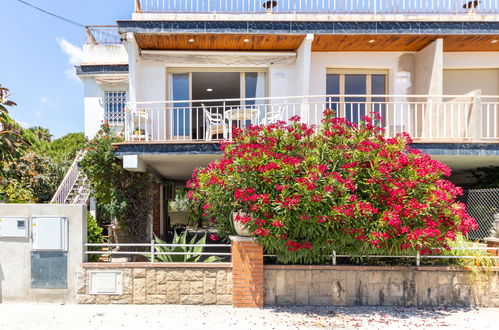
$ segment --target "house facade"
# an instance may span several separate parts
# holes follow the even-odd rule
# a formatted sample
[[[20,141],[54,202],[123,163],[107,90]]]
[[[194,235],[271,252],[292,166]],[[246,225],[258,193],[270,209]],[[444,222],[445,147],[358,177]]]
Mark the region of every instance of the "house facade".
[[[387,137],[406,131],[413,137],[415,147],[450,166],[454,173],[450,180],[457,184],[468,183],[467,171],[480,167],[499,166],[499,5],[496,1],[392,0],[275,0],[184,0],[136,0],[131,19],[117,20],[117,26],[88,26],[83,61],[75,70],[84,84],[85,134],[91,138],[105,121],[123,135],[125,141],[117,145],[116,155],[123,158],[124,167],[131,171],[151,171],[166,183],[185,184],[194,169],[220,157],[219,140],[229,139],[233,128],[284,120],[297,115],[306,123],[319,124],[325,109],[334,109],[339,116],[355,122],[371,112],[380,114]],[[158,206],[155,230],[160,235],[166,231],[165,201],[166,189],[158,188]]]

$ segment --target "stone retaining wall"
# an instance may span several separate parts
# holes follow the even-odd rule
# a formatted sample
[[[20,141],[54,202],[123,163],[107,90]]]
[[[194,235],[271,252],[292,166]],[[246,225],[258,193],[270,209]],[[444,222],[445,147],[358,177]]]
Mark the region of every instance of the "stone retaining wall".
[[[265,305],[320,305],[343,306],[357,306],[361,305],[374,306],[464,306],[499,307],[499,271],[494,271],[491,277],[483,276],[477,280],[472,280],[469,274],[449,268],[441,267],[379,267],[345,266],[265,266]]]
[[[165,264],[133,263],[126,264],[90,263],[82,265],[78,272],[78,284],[77,299],[79,304],[165,304],[228,305],[232,304],[232,275],[231,264],[222,263],[206,264]],[[90,275],[91,271],[107,272],[122,272],[123,294],[119,295],[100,294],[96,295],[90,294]]]

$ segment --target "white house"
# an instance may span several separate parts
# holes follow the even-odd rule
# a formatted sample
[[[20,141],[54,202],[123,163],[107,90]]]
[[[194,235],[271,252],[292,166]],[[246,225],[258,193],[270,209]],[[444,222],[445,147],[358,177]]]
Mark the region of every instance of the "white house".
[[[456,183],[465,182],[464,171],[483,166],[499,166],[499,6],[497,1],[437,0],[277,0],[273,1],[259,0],[135,0],[135,11],[130,19],[117,21],[117,26],[88,26],[83,63],[75,69],[85,88],[85,134],[91,138],[105,121],[123,132],[125,141],[117,146],[116,154],[124,159],[124,166],[132,171],[150,170],[165,180],[181,184],[187,180],[195,167],[203,166],[220,156],[218,140],[230,137],[231,127],[287,119],[298,114],[304,122],[318,123],[324,110],[329,107],[337,110],[338,115],[354,121],[373,111],[382,114],[387,136],[408,131],[415,141],[414,146],[450,166],[454,173],[452,180]]]

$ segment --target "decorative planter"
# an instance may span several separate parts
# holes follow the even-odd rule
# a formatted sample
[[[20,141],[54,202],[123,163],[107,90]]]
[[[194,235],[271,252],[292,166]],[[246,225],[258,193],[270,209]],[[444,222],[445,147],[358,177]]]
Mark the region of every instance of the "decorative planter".
[[[247,229],[245,225],[238,221],[235,221],[236,216],[238,215],[243,216],[247,216],[248,214],[244,212],[240,211],[236,212],[233,212],[232,215],[233,222],[236,233],[240,236],[245,237],[250,237],[252,236],[250,231]]]

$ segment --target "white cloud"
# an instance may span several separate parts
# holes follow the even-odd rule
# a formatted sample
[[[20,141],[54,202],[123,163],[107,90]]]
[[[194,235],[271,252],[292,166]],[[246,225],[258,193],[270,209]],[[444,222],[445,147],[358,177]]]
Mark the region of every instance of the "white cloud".
[[[41,118],[42,116],[42,112],[41,111],[37,111],[35,114],[35,115],[37,118]]]
[[[83,59],[83,50],[79,47],[72,44],[63,38],[55,38],[61,49],[68,57],[68,62],[73,66],[80,65]],[[75,69],[72,67],[65,70],[65,73],[68,79],[77,81],[81,81],[77,77],[75,73]]]
[[[69,63],[73,65],[77,65],[81,64],[83,57],[83,52],[82,48],[76,46],[67,41],[66,39],[62,38],[56,38],[57,41],[61,49],[65,54],[69,56]]]

